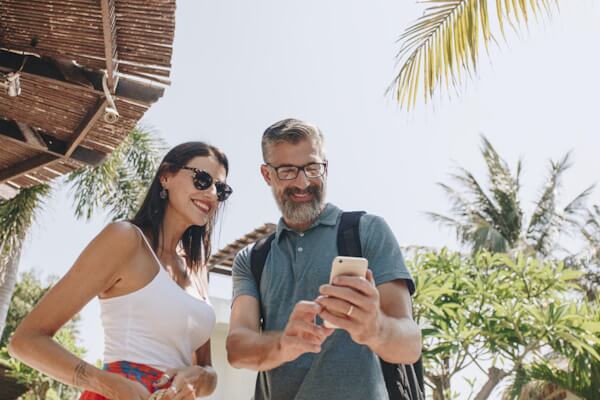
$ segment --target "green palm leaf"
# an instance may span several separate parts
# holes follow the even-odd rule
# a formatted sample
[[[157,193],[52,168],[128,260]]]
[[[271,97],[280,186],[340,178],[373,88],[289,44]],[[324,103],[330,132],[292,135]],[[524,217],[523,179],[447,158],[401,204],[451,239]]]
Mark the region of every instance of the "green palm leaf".
[[[396,57],[402,65],[393,83],[387,91],[394,91],[398,102],[409,109],[415,105],[418,94],[421,89],[426,103],[432,97],[437,87],[443,82],[447,88],[461,80],[461,74],[476,72],[481,42],[486,49],[493,38],[490,27],[490,0],[420,0],[428,6],[421,17],[400,36],[401,47]],[[499,28],[503,36],[506,23],[514,27],[520,24],[527,25],[530,16],[539,16],[543,10],[550,11],[550,0],[495,0],[495,7]]]
[[[66,179],[71,186],[75,215],[79,218],[89,219],[99,209],[106,209],[111,219],[116,220],[127,218],[136,210],[152,179],[160,161],[160,157],[165,148],[165,144],[154,131],[136,127],[124,141],[107,159],[101,166],[83,168],[69,175]]]
[[[585,203],[595,187],[591,186],[578,195],[561,210],[557,204],[557,199],[561,185],[562,178],[564,174],[571,166],[570,158],[572,157],[569,152],[562,159],[556,162],[551,160],[549,175],[537,202],[526,231],[526,237],[528,241],[536,251],[542,254],[548,254],[554,245],[553,240],[556,236],[551,233],[561,231],[567,231],[575,227],[579,226],[579,220],[585,209]]]
[[[46,184],[42,184],[34,187],[21,189],[15,197],[9,200],[0,201],[0,258],[10,257],[14,251],[21,248],[21,245],[29,228],[33,223],[43,201],[50,195],[51,190],[50,186]],[[0,277],[4,271],[0,269]],[[0,266],[5,265],[1,261]]]
[[[522,161],[518,160],[514,174],[487,138],[482,135],[481,153],[486,164],[488,180],[485,186],[469,171],[459,167],[458,172],[450,175],[453,181],[457,183],[456,188],[444,183],[438,183],[449,199],[451,216],[447,216],[437,213],[427,213],[428,217],[441,225],[454,231],[458,240],[470,247],[473,252],[483,249],[495,252],[506,252],[517,249],[542,255],[547,255],[556,249],[555,241],[560,233],[570,233],[574,228],[581,229],[581,221],[585,211],[585,205],[595,186],[589,187],[560,209],[558,200],[562,177],[571,164],[569,153],[557,162],[550,161],[550,172],[528,224],[525,229],[524,214],[520,200]],[[596,243],[594,247],[600,255],[600,206],[595,213],[590,210],[587,214],[587,221],[582,232],[588,241]]]

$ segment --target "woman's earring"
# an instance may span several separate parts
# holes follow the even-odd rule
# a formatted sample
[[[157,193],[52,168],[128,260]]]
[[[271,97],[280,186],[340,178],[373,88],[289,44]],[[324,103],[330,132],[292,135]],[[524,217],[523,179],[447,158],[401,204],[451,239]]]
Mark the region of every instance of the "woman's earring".
[[[162,200],[166,200],[168,197],[168,193],[167,189],[163,187],[159,194],[159,195]]]

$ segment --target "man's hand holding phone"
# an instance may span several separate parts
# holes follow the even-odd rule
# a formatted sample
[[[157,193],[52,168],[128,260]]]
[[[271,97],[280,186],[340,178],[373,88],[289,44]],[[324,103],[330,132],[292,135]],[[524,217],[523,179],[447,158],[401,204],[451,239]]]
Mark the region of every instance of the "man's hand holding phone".
[[[379,292],[376,288],[371,270],[367,270],[367,259],[344,257],[335,257],[333,264],[330,284],[320,286],[320,295],[315,301],[324,307],[319,314],[326,324],[325,326],[334,326],[346,330],[356,343],[368,345],[378,339],[380,327],[380,319],[381,313]],[[337,267],[335,266],[346,263],[346,268]],[[344,269],[345,273],[335,271]],[[351,264],[355,265],[351,268],[347,268]],[[342,259],[342,264],[338,261]]]
[[[322,310],[322,306],[313,301],[302,301],[297,303],[280,338],[278,349],[282,362],[287,362],[295,360],[304,353],[319,353],[321,350],[321,345],[327,337],[331,335],[334,330],[315,324],[316,315]]]

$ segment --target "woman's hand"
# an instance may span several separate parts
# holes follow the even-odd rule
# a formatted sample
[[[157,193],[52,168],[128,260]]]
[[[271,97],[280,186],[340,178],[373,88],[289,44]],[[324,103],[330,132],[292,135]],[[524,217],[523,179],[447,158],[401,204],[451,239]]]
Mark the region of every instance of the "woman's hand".
[[[161,399],[164,400],[193,400],[197,398],[210,395],[215,390],[217,379],[216,373],[211,366],[193,366],[188,368],[171,369],[166,371],[162,378],[157,381],[154,385],[159,387],[165,384],[173,377],[173,380],[170,386]]]
[[[104,396],[114,400],[146,400],[150,398],[150,393],[141,383],[126,378],[120,375],[112,373],[107,373],[108,375],[105,379],[105,383],[108,388],[108,393]]]

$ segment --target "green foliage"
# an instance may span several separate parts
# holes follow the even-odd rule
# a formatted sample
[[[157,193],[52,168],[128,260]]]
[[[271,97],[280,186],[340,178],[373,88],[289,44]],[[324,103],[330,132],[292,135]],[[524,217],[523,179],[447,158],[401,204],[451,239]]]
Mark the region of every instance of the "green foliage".
[[[16,329],[19,322],[30,312],[33,307],[43,296],[47,291],[49,287],[43,287],[32,271],[22,273],[20,280],[15,287],[12,297],[7,316],[5,329],[0,340],[0,348],[5,347],[8,343],[8,339]]]
[[[51,192],[50,186],[44,184],[29,188],[23,189],[13,198],[9,200],[0,201],[0,254],[3,258],[12,256],[15,249],[20,248],[22,242],[28,229],[34,221],[36,213],[44,200]],[[2,268],[0,268],[0,277],[2,274]],[[0,262],[0,267],[5,263]]]
[[[495,252],[507,252],[518,249],[545,256],[549,255],[558,248],[555,241],[560,233],[570,232],[578,227],[578,221],[585,211],[585,202],[593,190],[593,185],[582,192],[561,209],[558,204],[558,195],[563,175],[570,166],[570,153],[557,162],[551,161],[548,175],[528,223],[519,198],[522,164],[519,160],[514,174],[487,139],[482,137],[482,154],[487,167],[488,187],[484,188],[471,172],[461,168],[457,174],[452,175],[453,180],[459,185],[460,190],[445,184],[439,184],[451,202],[451,217],[435,213],[427,213],[433,220],[455,231],[458,240],[471,248],[473,253],[483,250]]]
[[[490,13],[495,9],[500,32],[504,35],[505,24],[512,26],[527,24],[532,16],[538,17],[551,10],[550,3],[558,0],[496,0],[493,7],[491,0],[420,0],[428,6],[421,17],[400,36],[401,47],[397,57],[400,62],[400,70],[389,90],[393,90],[400,105],[409,108],[415,105],[417,97],[421,92],[426,102],[433,97],[434,91],[445,83],[446,89],[451,84],[456,85],[461,79],[461,72],[466,75],[476,71],[481,44],[487,49],[490,41],[494,39],[490,25]]]
[[[76,398],[78,390],[53,380],[37,370],[31,368],[17,360],[10,357],[6,346],[9,339],[19,323],[31,310],[34,306],[49,289],[51,285],[43,285],[33,272],[27,272],[21,275],[21,279],[17,284],[11,302],[8,313],[6,328],[0,343],[0,361],[9,368],[8,375],[14,378],[20,383],[28,387],[31,391],[23,398],[28,399],[42,400],[54,398],[65,399]],[[72,353],[80,357],[85,356],[85,349],[77,344],[79,316],[77,316],[58,331],[54,339]]]
[[[160,161],[160,156],[165,146],[163,141],[152,131],[136,127],[124,141],[101,165],[94,167],[85,167],[70,174],[67,178],[67,183],[71,184],[71,190],[76,217],[89,220],[98,209],[104,209],[108,210],[111,220],[119,220],[129,218],[137,209],[148,188]]]
[[[418,254],[409,264],[415,278],[417,289],[414,301],[414,315],[422,329],[424,340],[424,356],[428,385],[438,393],[450,393],[450,379],[466,367],[474,364],[496,384],[506,377],[516,377],[517,371],[544,362],[548,349],[572,349],[564,355],[572,358],[586,355],[591,363],[599,366],[600,356],[596,347],[600,344],[596,325],[590,324],[590,308],[568,298],[569,294],[580,289],[576,282],[582,272],[566,268],[563,263],[539,259],[521,254],[514,257],[505,254],[481,252],[473,256],[463,256],[444,250]],[[483,362],[492,365],[492,370],[485,370]]]
[[[537,360],[531,364],[525,366],[521,372],[522,378],[514,385],[508,398],[512,399],[517,398],[523,382],[540,381],[552,383],[584,399],[600,399],[600,303],[589,305],[584,303],[580,305],[571,305],[572,310],[584,320],[576,328],[568,332],[555,332],[549,345],[553,352],[547,358]],[[571,340],[571,335],[581,336],[581,329],[585,331],[584,337],[588,337],[584,344]],[[588,339],[591,333],[592,339]]]

